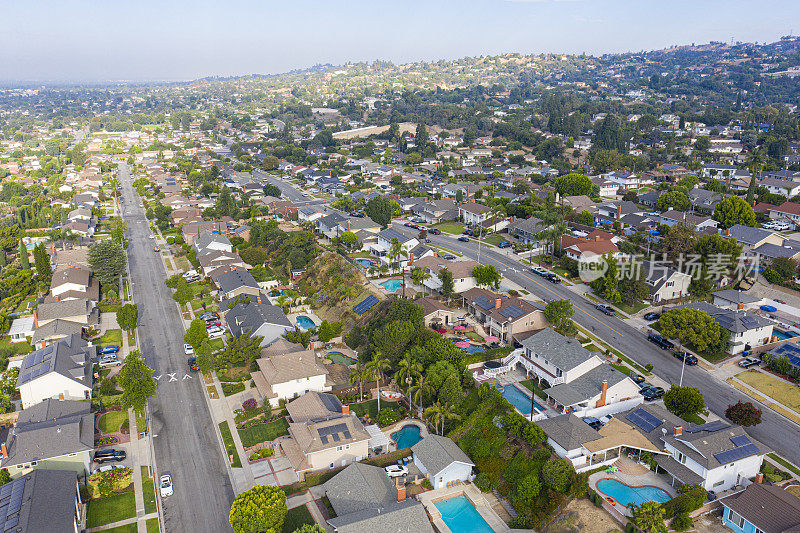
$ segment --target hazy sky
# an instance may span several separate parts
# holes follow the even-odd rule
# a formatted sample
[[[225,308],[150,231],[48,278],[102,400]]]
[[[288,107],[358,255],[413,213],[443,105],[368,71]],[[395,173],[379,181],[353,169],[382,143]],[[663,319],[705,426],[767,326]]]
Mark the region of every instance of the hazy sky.
[[[537,53],[541,52],[600,53],[661,48],[675,44],[701,43],[713,40],[772,41],[792,31],[800,31],[800,1],[796,0],[401,0],[287,0],[281,1],[231,0],[214,2],[203,0],[0,0],[0,80],[184,80],[213,75],[239,75],[253,73],[277,73],[321,63],[340,64],[349,61],[387,59],[398,63],[424,59],[431,60],[508,52]]]

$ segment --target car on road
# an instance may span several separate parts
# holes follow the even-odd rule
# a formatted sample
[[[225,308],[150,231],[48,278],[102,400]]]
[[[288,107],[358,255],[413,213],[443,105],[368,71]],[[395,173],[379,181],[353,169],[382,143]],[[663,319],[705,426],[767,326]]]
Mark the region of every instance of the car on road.
[[[663,349],[668,350],[675,350],[675,345],[670,341],[661,336],[651,332],[648,336],[648,340]]]
[[[431,243],[431,239],[429,238],[425,238],[425,242],[427,243]]]
[[[126,452],[123,450],[117,450],[113,449],[107,449],[96,451],[94,455],[94,462],[100,463],[111,462],[119,462],[125,460],[127,456]]]
[[[408,475],[408,467],[404,465],[398,465],[390,465],[384,468],[385,471],[390,478],[394,478]]]
[[[465,236],[462,236],[458,238],[458,241],[463,242],[470,242],[470,240],[469,238]]]
[[[595,307],[596,309],[609,316],[616,316],[616,311],[610,306],[606,304],[597,304]]]
[[[99,359],[98,363],[101,368],[109,367],[114,366],[118,366],[122,364],[116,355],[111,354],[103,357]]]
[[[115,354],[120,350],[119,346],[109,345],[99,349],[98,353],[101,355]]]
[[[428,231],[431,235],[440,235],[441,233],[441,231],[437,228],[429,228]]]
[[[189,368],[189,370],[194,372],[199,370],[199,368],[197,364],[197,358],[195,357],[189,357],[187,360],[187,364]]]
[[[171,476],[169,474],[165,474],[160,477],[160,494],[162,498],[167,497],[173,495],[173,485]]]
[[[443,259],[448,260],[452,260],[456,259],[456,256],[452,254],[446,253],[444,254],[440,254],[440,257]]]
[[[155,252],[159,252],[160,251],[160,247],[159,246],[155,246],[154,249]]]
[[[189,355],[194,354],[194,349],[190,344],[186,343],[184,343],[184,350],[185,354]]]
[[[645,314],[644,313],[643,317],[645,320],[652,321],[656,320],[660,318],[661,314],[657,312],[649,312]]]
[[[654,401],[659,399],[663,397],[666,391],[661,387],[650,387],[640,392],[646,401]]]
[[[538,275],[543,277],[547,275],[548,273],[546,270],[540,267],[533,267],[529,270],[534,273]]]
[[[758,358],[752,357],[747,357],[736,363],[742,368],[749,368],[754,366],[758,366],[761,362]]]
[[[686,365],[692,366],[698,364],[698,360],[696,356],[687,352],[673,351],[673,356],[679,359],[684,361]]]
[[[546,279],[552,283],[557,284],[561,284],[561,279],[557,275],[552,273],[549,273],[544,276],[545,278]]]
[[[509,248],[513,245],[509,242],[507,241],[503,241],[497,244],[498,248]]]
[[[404,226],[407,227],[413,228],[414,226],[414,224],[410,222],[406,222],[405,221]]]

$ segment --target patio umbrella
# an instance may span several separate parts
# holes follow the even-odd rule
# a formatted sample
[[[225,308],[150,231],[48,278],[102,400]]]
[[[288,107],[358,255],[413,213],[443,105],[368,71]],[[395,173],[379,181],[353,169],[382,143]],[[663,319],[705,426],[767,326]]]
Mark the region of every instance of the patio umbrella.
[[[466,348],[470,346],[470,343],[465,341],[458,341],[460,342],[456,342],[455,345],[456,347],[462,349]]]
[[[439,328],[434,330],[440,334],[444,334],[448,331],[444,328]]]
[[[454,327],[455,330],[460,331],[465,330],[466,328],[466,327],[462,325],[458,325]]]
[[[490,336],[485,337],[484,340],[487,342],[495,342],[499,341],[499,337],[490,335]]]

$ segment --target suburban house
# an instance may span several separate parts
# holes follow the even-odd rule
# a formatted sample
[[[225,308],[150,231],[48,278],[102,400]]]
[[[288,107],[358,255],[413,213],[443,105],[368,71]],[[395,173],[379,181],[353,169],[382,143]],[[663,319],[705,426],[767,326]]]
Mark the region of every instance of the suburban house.
[[[339,467],[364,459],[369,455],[369,444],[370,436],[357,416],[349,412],[349,407],[343,406],[335,395],[311,391],[286,404],[292,421],[289,425],[289,438],[279,440],[281,447],[302,481],[309,471]]]
[[[370,247],[370,252],[377,257],[384,263],[388,265],[395,262],[399,263],[400,268],[406,268],[414,265],[416,261],[425,257],[434,255],[434,251],[430,248],[420,243],[416,237],[411,236],[391,227],[389,227],[377,234],[377,243]],[[392,244],[395,239],[400,243],[405,253],[398,258],[391,257],[390,255]]]
[[[433,200],[426,202],[417,204],[411,207],[411,211],[425,222],[431,224],[456,219],[459,214],[458,207],[453,199],[444,198],[439,200]]]
[[[24,316],[14,319],[8,333],[11,343],[24,342],[28,342],[28,337],[33,337],[35,329],[34,324],[35,321],[33,315],[27,315],[29,316]]]
[[[679,306],[683,308],[697,309],[706,313],[730,333],[728,348],[728,353],[737,354],[771,342],[775,322],[763,317],[744,310],[741,303],[736,310],[720,308],[706,302],[702,301]]]
[[[431,327],[432,325],[451,326],[456,323],[455,311],[447,306],[441,301],[430,298],[420,298],[414,301],[423,307],[423,319],[426,327]]]
[[[474,465],[470,459],[458,446],[454,441],[449,438],[433,434],[429,434],[412,447],[413,457],[413,462],[431,483],[434,489],[438,489],[459,483],[472,480],[473,476],[472,472]]]
[[[480,224],[489,219],[491,215],[491,208],[484,205],[471,202],[465,202],[458,207],[459,218],[465,223],[469,225]]]
[[[6,526],[5,531],[32,533],[67,532],[79,533],[82,510],[78,479],[73,473],[61,470],[35,470],[4,485],[0,492],[0,522]]]
[[[213,280],[218,287],[221,298],[227,300],[231,300],[240,295],[246,295],[257,296],[260,292],[260,287],[251,274],[244,268],[234,266],[226,267],[221,271],[215,269]]]
[[[582,346],[579,341],[562,336],[549,327],[522,340],[522,348],[516,350],[503,360],[505,366],[523,368],[528,375],[534,375],[548,386],[544,391],[548,398],[548,403],[555,409],[566,413],[575,412],[585,416],[595,416],[599,413],[606,414],[614,413],[638,404],[642,401],[638,386],[626,375],[618,371],[606,363],[599,352],[591,352]]]
[[[91,453],[94,449],[94,429],[95,415],[91,412],[89,403],[81,401],[47,399],[23,409],[2,446],[3,456],[0,462],[0,466],[8,470],[13,479],[38,469],[63,470],[71,471],[75,479],[89,474],[92,461]]]
[[[768,243],[780,246],[784,243],[784,238],[780,235],[768,230],[760,228],[755,228],[737,224],[725,231],[724,236],[727,238],[734,238],[739,243],[744,245],[744,251],[750,251],[764,244]]]
[[[769,218],[773,220],[785,220],[796,225],[800,225],[800,204],[792,202],[785,202],[779,206],[769,206],[768,209]]]
[[[698,230],[702,230],[706,228],[717,228],[718,222],[709,217],[695,215],[681,211],[670,210],[660,214],[660,223],[665,224],[671,227],[679,223],[685,223],[693,226]]]
[[[228,230],[227,222],[221,221],[195,221],[193,222],[185,223],[181,228],[181,232],[185,242],[190,245],[193,245],[196,239],[197,239],[203,234],[207,232],[227,234]]]
[[[200,209],[192,207],[183,207],[173,210],[170,214],[171,219],[174,226],[179,226],[185,222],[191,220],[201,220],[201,213]]]
[[[219,233],[205,232],[198,237],[193,243],[196,249],[198,257],[209,253],[221,251],[231,253],[233,252],[233,247],[230,241],[226,236]]]
[[[287,331],[294,328],[282,310],[271,303],[265,294],[261,293],[255,296],[250,295],[240,297],[233,307],[225,311],[228,302],[223,302],[223,318],[228,328],[234,336],[238,337],[248,332],[254,337],[263,337],[261,343],[262,347],[268,346],[283,335]]]
[[[331,386],[327,383],[328,370],[317,361],[314,351],[306,350],[294,351],[286,353],[283,349],[279,350],[269,347],[262,351],[262,357],[256,360],[259,367],[258,371],[252,373],[253,379],[258,390],[262,397],[270,399],[270,403],[277,407],[280,399],[287,401],[312,391],[325,392],[331,390]]]
[[[756,185],[766,187],[770,193],[784,196],[790,198],[800,194],[800,183],[790,180],[771,177],[765,177],[758,181]]]
[[[488,290],[476,287],[468,290],[461,295],[463,304],[489,334],[497,337],[506,343],[513,344],[528,336],[534,331],[540,330],[546,327],[546,321],[542,312],[531,303],[520,298],[501,295]]]
[[[719,499],[722,506],[722,523],[736,533],[786,533],[800,530],[800,498],[789,492],[783,487],[765,483],[757,477],[757,482],[749,485],[743,490]]]
[[[420,501],[406,498],[406,489],[404,484],[398,484],[387,476],[383,468],[356,462],[348,466],[325,483],[323,489],[337,517],[326,520],[335,533],[363,533],[372,531],[386,533],[434,533],[433,529],[424,506]]]
[[[447,260],[440,257],[431,255],[418,260],[413,265],[423,269],[431,276],[423,281],[423,286],[432,292],[441,293],[442,284],[439,278],[439,274],[443,269],[447,269],[453,276],[453,293],[459,294],[475,287],[476,284],[472,274],[473,269],[477,266],[477,262],[471,260],[455,261]]]
[[[646,282],[650,289],[650,301],[654,304],[679,299],[688,296],[689,292],[689,286],[692,280],[691,275],[677,271],[665,263],[646,261],[642,261],[640,270],[641,278]]]
[[[34,330],[31,342],[35,347],[42,348],[54,342],[56,342],[75,334],[81,335],[84,331],[85,325],[80,323],[59,319],[48,322],[46,325],[39,327]]]
[[[35,323],[37,328],[42,327],[55,320],[63,320],[77,323],[83,325],[95,325],[99,324],[99,309],[95,301],[84,298],[75,298],[59,301],[40,303],[34,311]]]
[[[577,238],[569,235],[564,235],[561,239],[561,247],[567,257],[576,261],[588,259],[600,255],[611,254],[618,259],[621,258],[621,253],[613,241],[604,239],[597,235],[593,240]]]
[[[590,178],[594,186],[599,187],[599,195],[602,197],[616,197],[621,185],[619,182],[611,180],[601,176],[596,176],[591,178]]]
[[[23,409],[50,398],[65,400],[82,400],[91,398],[93,380],[92,367],[95,348],[81,338],[80,334],[74,334],[62,340],[28,354],[23,358],[16,386],[20,391]]]
[[[50,294],[48,298],[54,302],[73,299],[83,298],[95,301],[99,301],[99,281],[94,277],[89,269],[76,266],[66,266],[68,267],[58,268],[53,272],[50,290]]]
[[[713,212],[717,204],[723,200],[724,196],[720,193],[715,192],[700,188],[694,188],[688,192],[688,197],[695,211],[710,213]]]
[[[203,276],[214,278],[215,274],[227,267],[238,267],[242,269],[246,269],[246,264],[237,253],[220,250],[214,250],[197,256]]]
[[[547,248],[549,243],[547,239],[542,239],[537,235],[548,227],[540,219],[533,217],[525,219],[516,219],[512,220],[508,227],[508,231],[509,235],[516,237],[519,242],[532,245],[532,253],[543,251]]]

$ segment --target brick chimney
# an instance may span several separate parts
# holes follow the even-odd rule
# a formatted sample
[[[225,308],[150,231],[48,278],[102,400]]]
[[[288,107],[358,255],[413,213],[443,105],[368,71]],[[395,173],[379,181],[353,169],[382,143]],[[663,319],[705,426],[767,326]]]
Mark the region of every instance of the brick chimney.
[[[398,502],[400,502],[405,501],[406,497],[406,488],[404,483],[399,482],[399,477],[396,488],[397,490],[397,494],[396,498]]]
[[[763,483],[763,477],[764,477],[762,472],[758,472],[755,477],[755,483],[759,484]],[[3,455],[5,458],[5,444],[3,444]]]
[[[350,231],[351,229],[351,222],[349,219],[347,222],[347,231]]]
[[[502,299],[498,297],[495,301],[495,305],[494,308],[496,309],[500,309],[502,303]]]
[[[621,218],[621,214],[622,210],[621,208],[621,204],[617,206],[616,220],[620,220]]]
[[[409,266],[413,265],[414,261],[414,253],[412,252],[411,251],[409,255],[408,266]]]
[[[682,435],[683,431],[683,427],[680,425],[673,427],[673,436],[676,437]]]
[[[350,413],[350,410],[348,405],[342,405],[342,409],[340,410],[343,412],[341,413],[346,415]]]
[[[596,403],[596,408],[602,407],[606,404],[606,400],[608,385],[608,380],[603,380],[601,387],[601,392],[600,399]]]
[[[64,400],[64,395],[65,394],[61,393],[59,395],[59,400],[63,400],[62,401]]]
[[[725,230],[725,235],[729,237],[730,235],[730,228],[729,228]]]
[[[743,310],[743,303],[741,302],[740,301],[737,305],[737,310]]]
[[[260,295],[256,297],[257,304],[258,302],[260,305],[261,301]]]
[[[4,459],[8,457],[7,447],[6,443],[2,443],[1,445],[0,443],[0,451],[2,454],[2,458],[4,458]]]
[[[594,238],[595,242],[599,242],[601,240],[601,236],[596,234]]]

